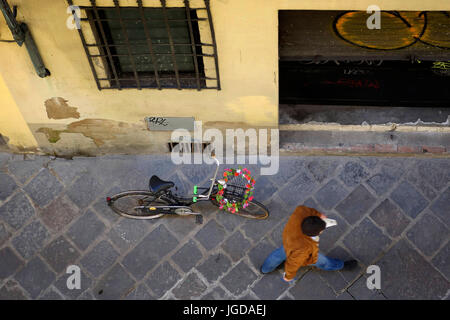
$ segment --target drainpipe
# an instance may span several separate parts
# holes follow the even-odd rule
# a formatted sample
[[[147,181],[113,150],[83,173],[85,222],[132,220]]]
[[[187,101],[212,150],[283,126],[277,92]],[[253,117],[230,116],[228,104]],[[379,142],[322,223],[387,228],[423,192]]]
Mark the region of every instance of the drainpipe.
[[[34,67],[38,75],[42,78],[50,76],[50,72],[45,66],[41,56],[34,40],[26,24],[17,22],[16,18],[17,12],[17,8],[18,7],[14,6],[12,11],[11,9],[7,1],[8,0],[0,0],[0,9],[2,12],[15,41],[20,47],[24,43]]]

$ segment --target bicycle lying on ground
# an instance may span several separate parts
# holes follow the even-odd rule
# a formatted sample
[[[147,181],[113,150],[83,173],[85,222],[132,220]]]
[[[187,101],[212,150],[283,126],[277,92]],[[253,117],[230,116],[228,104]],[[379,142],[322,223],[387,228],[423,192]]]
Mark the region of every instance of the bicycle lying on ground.
[[[150,178],[149,185],[150,191],[139,190],[127,191],[119,193],[106,199],[108,204],[114,212],[124,217],[136,219],[154,219],[162,217],[166,215],[178,215],[182,216],[191,215],[196,215],[196,222],[201,224],[203,219],[201,213],[194,212],[191,206],[198,201],[209,201],[216,206],[230,213],[253,219],[266,219],[269,215],[269,211],[264,205],[253,199],[251,195],[254,184],[254,180],[250,176],[250,172],[246,169],[228,169],[224,171],[223,179],[217,180],[217,174],[219,169],[220,163],[214,156],[213,158],[217,165],[210,187],[202,187],[194,186],[192,195],[184,197],[178,196],[172,193],[172,189],[176,185],[170,181],[165,181],[154,175]]]

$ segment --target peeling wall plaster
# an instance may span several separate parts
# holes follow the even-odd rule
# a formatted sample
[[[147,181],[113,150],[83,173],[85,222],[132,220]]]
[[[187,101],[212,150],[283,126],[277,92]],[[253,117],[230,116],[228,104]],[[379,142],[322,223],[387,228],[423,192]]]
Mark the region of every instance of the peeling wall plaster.
[[[46,100],[44,104],[45,104],[47,115],[49,119],[59,119],[76,118],[76,119],[80,118],[80,113],[78,112],[76,107],[72,107],[67,104],[68,100],[60,97],[53,97],[53,98]]]

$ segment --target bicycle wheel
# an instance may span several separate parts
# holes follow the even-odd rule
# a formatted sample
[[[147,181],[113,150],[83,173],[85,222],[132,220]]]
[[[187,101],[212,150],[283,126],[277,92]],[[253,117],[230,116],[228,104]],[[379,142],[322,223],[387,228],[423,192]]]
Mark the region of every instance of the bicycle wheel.
[[[155,219],[166,215],[153,207],[158,206],[171,205],[168,201],[161,197],[155,197],[153,193],[148,191],[126,191],[107,198],[107,202],[111,209],[118,214],[127,218],[138,219]]]
[[[232,213],[230,211],[226,210],[224,210],[228,213],[238,215],[246,218],[264,220],[262,219],[267,219],[269,215],[269,212],[267,208],[262,204],[255,200],[251,200],[246,208],[241,208],[238,212]],[[216,200],[214,195],[212,195],[210,200],[214,205],[219,207],[220,205]]]

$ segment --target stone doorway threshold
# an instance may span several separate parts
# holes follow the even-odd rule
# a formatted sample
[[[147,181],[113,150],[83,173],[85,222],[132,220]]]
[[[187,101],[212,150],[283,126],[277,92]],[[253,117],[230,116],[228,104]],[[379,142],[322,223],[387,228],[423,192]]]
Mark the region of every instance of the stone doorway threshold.
[[[280,139],[280,153],[287,153],[349,155],[353,154],[362,155],[387,154],[448,156],[450,151],[450,108],[408,108],[320,106],[296,105],[280,105],[279,121]]]

